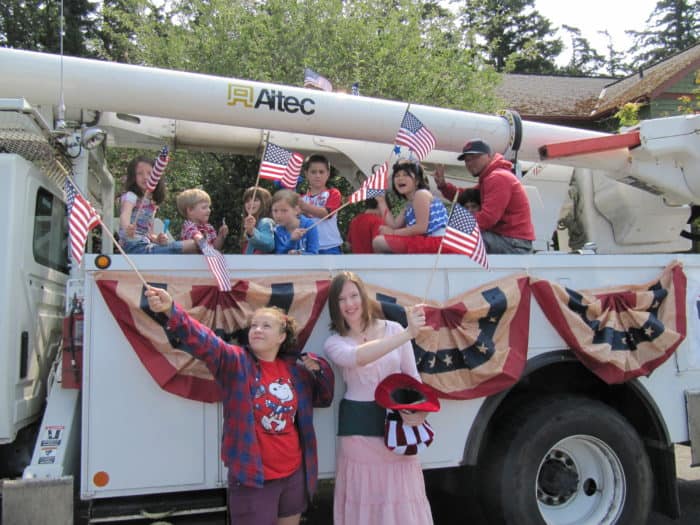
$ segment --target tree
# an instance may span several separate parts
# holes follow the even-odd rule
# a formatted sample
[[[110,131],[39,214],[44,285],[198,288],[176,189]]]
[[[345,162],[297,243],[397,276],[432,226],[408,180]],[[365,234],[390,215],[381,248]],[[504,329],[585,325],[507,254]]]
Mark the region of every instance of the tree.
[[[164,3],[160,11],[143,11],[137,16],[121,13],[130,22],[128,38],[123,48],[128,50],[128,59],[133,62],[137,53],[139,62],[154,66],[269,82],[302,85],[304,67],[311,67],[331,80],[335,88],[348,89],[353,82],[360,82],[361,94],[475,111],[490,112],[496,110],[496,100],[491,94],[499,76],[463,45],[453,16],[437,3],[412,0],[363,0],[340,2],[336,0],[301,0],[297,2],[278,0],[176,0]],[[259,161],[247,157],[178,152],[168,168],[169,203],[177,192],[189,186],[201,186],[210,193],[214,204],[213,223],[219,224],[223,215],[232,232],[226,250],[235,252],[243,207],[240,201],[244,189],[254,183]],[[175,218],[174,208],[165,205],[162,210],[163,215]],[[123,4],[140,0],[120,0]],[[124,163],[127,159],[112,159]],[[340,188],[347,194],[350,188]]]
[[[568,32],[571,39],[571,43],[572,55],[568,65],[562,71],[567,74],[572,75],[591,75],[603,67],[605,61],[604,57],[591,47],[587,39],[581,36],[581,32],[578,28],[567,25],[563,25],[563,29]]]
[[[624,63],[625,54],[619,51],[614,48],[611,35],[607,30],[599,31],[598,32],[606,37],[607,41],[606,49],[607,55],[604,66],[610,76],[613,77],[621,76],[623,74],[632,72],[630,66]]]
[[[700,3],[696,0],[659,0],[646,22],[646,28],[642,31],[625,31],[634,38],[634,44],[629,52],[633,57],[633,64],[636,69],[648,66],[700,42]]]
[[[462,25],[466,38],[484,57],[486,62],[493,65],[498,72],[506,71],[514,73],[535,73],[544,74],[556,72],[555,58],[562,52],[563,46],[561,39],[552,37],[555,31],[550,21],[534,9],[534,0],[466,0],[461,10]]]
[[[56,2],[48,2],[41,0],[4,0],[0,5],[0,45],[15,48],[56,53],[60,52],[60,4]],[[65,54],[76,56],[91,56],[85,43],[92,35],[92,21],[95,11],[95,5],[88,0],[64,0],[64,30],[63,49]]]

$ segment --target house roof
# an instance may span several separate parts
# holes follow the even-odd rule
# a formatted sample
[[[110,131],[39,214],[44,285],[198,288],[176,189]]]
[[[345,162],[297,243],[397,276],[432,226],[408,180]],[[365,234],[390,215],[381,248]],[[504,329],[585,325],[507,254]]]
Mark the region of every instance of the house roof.
[[[638,73],[619,80],[609,77],[583,77],[516,74],[503,74],[501,83],[496,89],[496,95],[503,99],[507,107],[516,110],[527,120],[598,120],[609,115],[627,102],[650,100],[686,75],[688,71],[700,68],[700,44],[688,49],[643,70],[643,76]]]
[[[594,110],[594,116],[602,116],[616,110],[625,103],[652,99],[666,88],[681,79],[690,70],[700,68],[700,43],[669,58],[659,62],[648,68],[642,70],[641,75],[638,73],[620,80],[606,87],[602,92],[599,101]]]
[[[560,117],[589,118],[597,103],[601,91],[615,79],[609,77],[597,78],[516,74],[503,74],[501,83],[496,89],[496,94],[506,102],[507,107],[518,111],[524,118],[541,117]]]

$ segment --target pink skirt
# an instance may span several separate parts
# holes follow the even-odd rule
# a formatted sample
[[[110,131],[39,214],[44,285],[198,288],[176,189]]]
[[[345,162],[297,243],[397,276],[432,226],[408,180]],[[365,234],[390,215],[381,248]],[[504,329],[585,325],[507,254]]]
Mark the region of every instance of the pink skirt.
[[[381,437],[351,436],[341,436],[340,440],[337,464],[334,498],[334,525],[432,525],[433,521],[429,504],[426,494],[424,480],[419,458],[415,456],[403,456],[395,454],[387,449]]]

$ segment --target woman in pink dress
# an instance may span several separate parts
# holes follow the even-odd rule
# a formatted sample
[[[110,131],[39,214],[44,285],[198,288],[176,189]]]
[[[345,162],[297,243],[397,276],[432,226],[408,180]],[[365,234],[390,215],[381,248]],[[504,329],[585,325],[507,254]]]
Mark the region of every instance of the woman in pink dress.
[[[420,380],[410,342],[425,324],[425,315],[422,307],[414,307],[407,312],[408,327],[404,329],[399,323],[382,319],[377,304],[369,298],[363,282],[352,272],[342,272],[332,280],[329,296],[329,310],[334,333],[326,341],[324,347],[325,355],[341,369],[347,389],[340,405],[339,438],[334,499],[334,525],[421,525],[433,523],[430,507],[426,494],[422,470],[418,457],[397,455],[386,447],[383,441],[385,410],[373,402],[376,386],[388,375],[401,372]],[[426,413],[402,411],[402,418],[408,425],[420,425],[425,419]]]

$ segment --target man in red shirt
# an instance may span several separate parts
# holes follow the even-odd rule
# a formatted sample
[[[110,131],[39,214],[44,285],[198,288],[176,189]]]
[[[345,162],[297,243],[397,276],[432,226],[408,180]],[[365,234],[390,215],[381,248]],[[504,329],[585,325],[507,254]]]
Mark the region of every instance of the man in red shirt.
[[[465,144],[458,160],[464,160],[466,169],[480,181],[474,188],[479,190],[482,208],[474,213],[484,241],[487,253],[506,254],[532,253],[532,242],[535,238],[528,197],[521,183],[512,171],[512,164],[500,154],[493,153],[489,145],[481,139],[472,139]],[[446,198],[452,200],[456,192],[464,191],[445,181],[443,166],[438,166],[433,175],[438,188]]]

